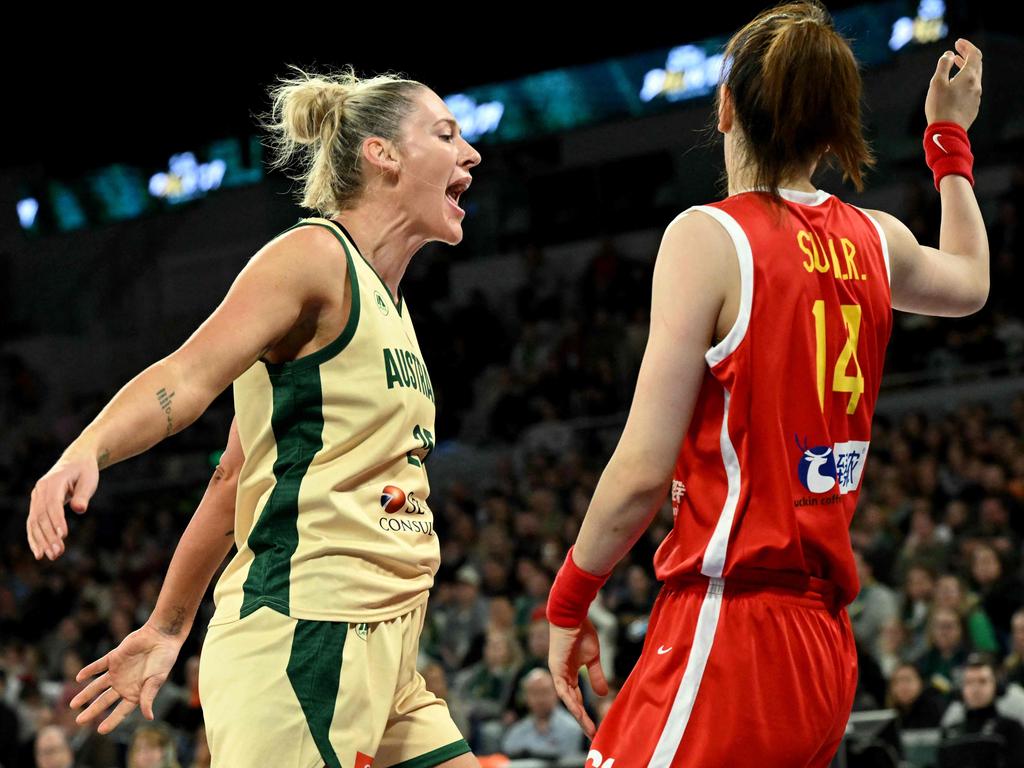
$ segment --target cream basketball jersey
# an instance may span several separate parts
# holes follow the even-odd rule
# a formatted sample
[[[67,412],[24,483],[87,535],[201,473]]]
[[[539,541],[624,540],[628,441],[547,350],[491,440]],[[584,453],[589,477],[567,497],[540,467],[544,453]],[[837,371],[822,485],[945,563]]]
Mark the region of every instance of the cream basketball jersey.
[[[238,550],[216,585],[214,624],[240,619],[264,605],[294,618],[354,622],[387,620],[404,614],[426,601],[440,562],[440,550],[427,500],[429,490],[424,463],[434,444],[435,398],[408,311],[400,294],[397,302],[345,230],[331,219],[307,218],[294,225],[327,227],[339,241],[339,258],[345,257],[352,299],[349,320],[339,336],[322,349],[292,361],[276,364],[258,361],[233,382],[234,406],[245,459],[239,475],[235,515],[235,537]]]

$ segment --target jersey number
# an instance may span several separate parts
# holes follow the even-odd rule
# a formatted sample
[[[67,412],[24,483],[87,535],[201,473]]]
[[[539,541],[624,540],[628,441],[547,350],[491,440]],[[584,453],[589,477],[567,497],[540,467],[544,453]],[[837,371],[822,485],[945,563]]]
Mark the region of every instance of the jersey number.
[[[846,343],[835,364],[832,379],[832,391],[837,392],[851,393],[846,414],[853,414],[864,390],[864,379],[857,357],[857,349],[862,311],[858,304],[842,304],[841,310],[847,336]],[[826,376],[826,332],[825,301],[815,300],[812,311],[815,322],[817,390],[820,407],[824,411],[825,380]],[[846,373],[852,358],[856,373],[851,376]]]
[[[421,447],[407,452],[407,457],[408,463],[421,468],[429,454],[433,449],[435,444],[433,435],[429,430],[418,425],[413,428],[413,436],[422,443]],[[422,452],[421,458],[414,454]]]

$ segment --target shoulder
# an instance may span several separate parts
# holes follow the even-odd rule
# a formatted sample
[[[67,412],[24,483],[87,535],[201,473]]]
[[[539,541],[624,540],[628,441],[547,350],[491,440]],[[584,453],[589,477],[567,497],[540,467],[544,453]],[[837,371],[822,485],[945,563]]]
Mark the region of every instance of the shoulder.
[[[732,250],[732,240],[727,223],[734,220],[729,214],[711,206],[693,206],[678,214],[666,228],[664,238],[693,246],[707,246],[727,252]]]
[[[283,289],[301,284],[306,294],[332,296],[338,280],[344,277],[347,271],[347,260],[343,255],[342,247],[337,237],[329,227],[310,224],[292,228],[274,237],[250,258],[242,272],[256,270],[269,274]]]
[[[688,311],[687,307],[696,309],[697,305],[684,299],[699,299],[702,307],[709,302],[715,305],[720,304],[728,287],[734,282],[740,259],[737,242],[743,235],[726,228],[736,226],[734,220],[713,208],[693,207],[679,214],[665,229],[654,270],[655,296],[667,290],[671,306],[678,305],[677,309]]]

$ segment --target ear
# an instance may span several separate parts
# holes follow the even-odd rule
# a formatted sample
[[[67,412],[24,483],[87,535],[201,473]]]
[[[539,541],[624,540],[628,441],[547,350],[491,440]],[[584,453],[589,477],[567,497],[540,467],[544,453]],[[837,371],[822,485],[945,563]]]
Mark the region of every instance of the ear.
[[[718,130],[722,133],[728,133],[732,127],[734,117],[732,95],[727,85],[723,84],[720,87],[718,103]]]
[[[364,140],[362,148],[363,157],[377,175],[397,172],[399,165],[397,150],[392,141],[376,136],[371,136]]]

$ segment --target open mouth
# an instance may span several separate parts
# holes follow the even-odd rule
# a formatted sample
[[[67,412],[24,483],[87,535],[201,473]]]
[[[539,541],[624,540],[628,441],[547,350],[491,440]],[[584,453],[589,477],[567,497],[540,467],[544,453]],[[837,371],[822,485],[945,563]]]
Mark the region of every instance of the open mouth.
[[[448,201],[453,207],[464,215],[465,211],[458,205],[462,194],[467,190],[471,183],[471,179],[467,177],[454,182],[446,188],[445,194]]]

